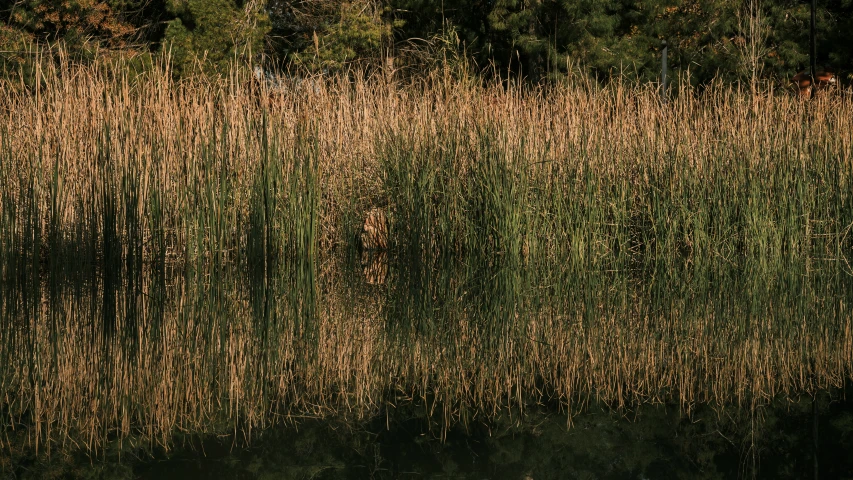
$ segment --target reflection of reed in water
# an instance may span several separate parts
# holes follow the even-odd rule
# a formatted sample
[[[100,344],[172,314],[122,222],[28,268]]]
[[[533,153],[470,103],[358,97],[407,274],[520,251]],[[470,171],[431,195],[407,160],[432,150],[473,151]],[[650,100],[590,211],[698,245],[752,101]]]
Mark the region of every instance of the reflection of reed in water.
[[[384,285],[388,274],[388,256],[386,251],[363,251],[361,255],[361,260],[362,272],[367,283],[371,285]]]
[[[363,275],[368,284],[375,285],[384,284],[388,271],[388,259],[387,255],[388,241],[388,220],[384,210],[380,208],[371,208],[366,215],[359,236],[359,242],[361,249],[361,263]]]
[[[824,280],[793,273],[768,286],[765,278],[782,278],[785,274],[771,272],[746,278],[706,274],[643,283],[611,273],[565,272],[546,266],[538,270],[496,266],[435,265],[406,262],[406,275],[390,275],[389,297],[360,296],[335,268],[323,271],[318,279],[287,274],[247,279],[238,270],[217,269],[175,276],[145,274],[134,289],[117,288],[106,306],[100,284],[81,289],[70,284],[27,296],[0,291],[3,327],[0,331],[0,384],[6,397],[4,423],[40,443],[62,442],[96,448],[111,434],[167,444],[176,431],[215,432],[237,428],[257,429],[291,416],[370,416],[391,403],[427,402],[439,422],[453,423],[542,401],[573,412],[593,397],[617,407],[642,402],[680,402],[687,410],[696,403],[759,405],[773,398],[842,384],[853,372],[853,324],[846,293]],[[91,320],[114,315],[115,326]]]

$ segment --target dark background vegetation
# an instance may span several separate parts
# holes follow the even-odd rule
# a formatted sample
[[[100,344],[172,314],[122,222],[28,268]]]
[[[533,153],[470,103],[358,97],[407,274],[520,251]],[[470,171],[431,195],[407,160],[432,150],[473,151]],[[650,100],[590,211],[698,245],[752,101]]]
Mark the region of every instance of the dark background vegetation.
[[[661,40],[668,40],[670,68],[697,85],[718,78],[728,82],[762,80],[780,85],[808,64],[810,2],[799,0],[359,0],[348,1],[332,0],[3,0],[0,4],[0,64],[7,75],[27,66],[37,50],[62,45],[75,60],[87,62],[119,56],[143,67],[159,54],[169,53],[176,75],[197,71],[224,73],[232,60],[331,73],[354,67],[374,69],[391,65],[403,76],[454,61],[485,77],[522,78],[535,82],[560,79],[570,72],[606,81],[617,75],[630,80],[648,81],[658,79]],[[853,79],[853,0],[819,0],[817,18],[818,64],[833,68],[847,84]]]

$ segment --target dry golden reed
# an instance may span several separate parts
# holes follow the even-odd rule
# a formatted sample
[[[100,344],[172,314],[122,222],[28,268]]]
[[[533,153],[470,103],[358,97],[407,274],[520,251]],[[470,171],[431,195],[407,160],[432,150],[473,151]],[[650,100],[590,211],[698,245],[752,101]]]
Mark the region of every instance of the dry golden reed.
[[[218,82],[199,78],[175,82],[165,68],[134,77],[102,67],[81,68],[63,64],[37,74],[43,80],[29,89],[8,80],[0,86],[3,163],[0,172],[5,240],[23,250],[22,235],[39,233],[49,251],[48,239],[99,256],[104,239],[113,235],[124,257],[132,244],[147,258],[158,255],[187,259],[219,252],[232,258],[244,256],[259,228],[270,227],[274,236],[285,237],[299,205],[315,205],[304,227],[317,234],[308,241],[325,251],[354,242],[368,210],[385,207],[397,220],[396,245],[414,240],[400,237],[409,226],[431,249],[476,250],[492,246],[500,253],[524,238],[525,249],[541,255],[570,255],[584,263],[630,251],[633,258],[661,258],[686,254],[737,262],[738,255],[839,258],[839,249],[849,248],[853,206],[849,196],[853,117],[847,96],[824,97],[812,102],[771,91],[753,95],[728,87],[710,86],[701,93],[687,87],[665,105],[651,87],[615,83],[606,87],[570,83],[548,87],[484,86],[437,72],[418,84],[401,86],[385,75],[285,78],[273,86],[236,75]],[[489,241],[486,229],[498,230]]]

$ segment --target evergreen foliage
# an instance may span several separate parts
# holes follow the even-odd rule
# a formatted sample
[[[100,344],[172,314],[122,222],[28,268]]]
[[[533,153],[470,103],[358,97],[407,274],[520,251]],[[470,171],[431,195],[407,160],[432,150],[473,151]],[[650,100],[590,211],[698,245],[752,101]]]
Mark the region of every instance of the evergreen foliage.
[[[20,0],[0,10],[6,21],[0,28],[0,46],[6,71],[15,63],[11,57],[29,43],[49,44],[60,42],[76,53],[124,50],[169,52],[179,75],[200,64],[206,72],[221,71],[233,58],[246,61],[262,53],[279,63],[328,73],[353,66],[383,66],[387,57],[397,57],[401,64],[428,66],[447,59],[448,51],[488,76],[521,77],[534,82],[559,79],[571,71],[605,82],[614,76],[646,82],[658,79],[662,39],[669,43],[669,63],[674,75],[689,74],[693,84],[704,84],[716,77],[728,82],[773,80],[782,85],[796,72],[808,68],[810,1],[800,0],[348,0]],[[853,27],[853,0],[818,0],[817,5],[817,64],[833,68],[844,82],[853,80],[853,42],[848,33]]]
[[[269,18],[259,2],[247,2],[241,7],[233,0],[168,0],[168,11],[177,17],[168,23],[163,41],[163,48],[169,50],[176,69],[180,73],[185,73],[195,65],[208,72],[226,72],[229,64],[233,59],[249,60],[253,54],[261,52],[264,36],[269,31]]]
[[[324,0],[297,2],[282,0],[272,0],[268,5],[272,21],[275,44],[271,55],[279,60],[289,61],[312,70],[325,71],[337,71],[352,63],[379,63],[383,54],[382,49],[383,43],[390,39],[391,25],[382,18],[383,10],[378,3],[367,1],[343,2]]]

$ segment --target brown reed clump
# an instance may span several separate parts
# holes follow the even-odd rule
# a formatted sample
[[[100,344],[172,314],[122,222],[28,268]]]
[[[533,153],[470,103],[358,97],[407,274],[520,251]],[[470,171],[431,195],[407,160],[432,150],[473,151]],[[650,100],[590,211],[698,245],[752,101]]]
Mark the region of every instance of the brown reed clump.
[[[381,209],[377,208],[373,208],[367,212],[360,234],[360,245],[363,250],[371,251],[382,250],[387,250],[388,246],[388,223],[385,212]]]

